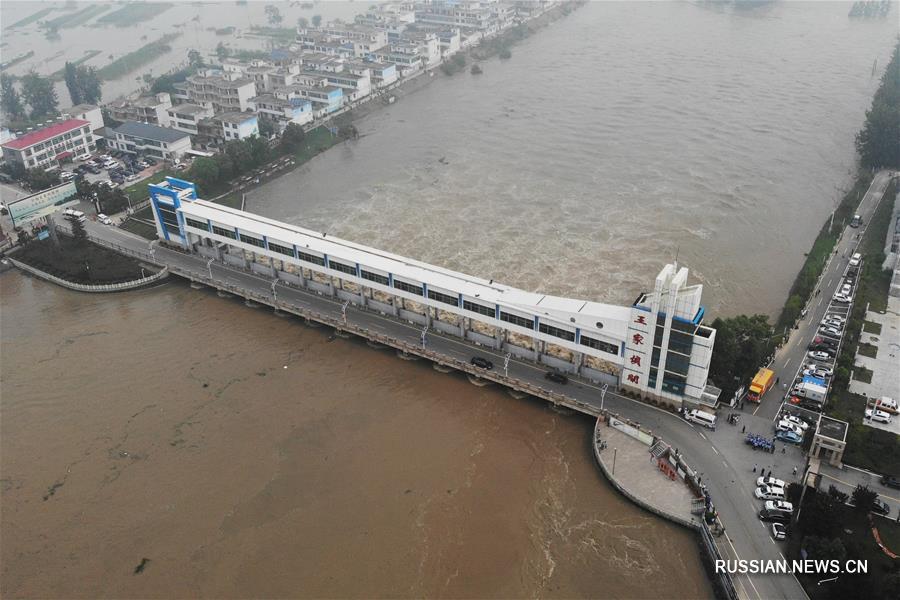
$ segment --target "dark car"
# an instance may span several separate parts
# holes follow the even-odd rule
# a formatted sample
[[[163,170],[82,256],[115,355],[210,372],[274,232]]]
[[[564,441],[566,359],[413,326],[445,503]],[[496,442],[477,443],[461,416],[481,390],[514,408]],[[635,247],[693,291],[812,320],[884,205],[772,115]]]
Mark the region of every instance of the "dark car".
[[[768,522],[773,522],[786,524],[790,522],[791,518],[791,515],[781,511],[761,509],[758,514],[760,520]]]
[[[881,477],[880,482],[882,485],[896,489],[900,489],[900,477],[896,476],[890,476],[886,475]]]
[[[143,159],[144,161],[145,162],[151,166],[155,166],[157,164],[155,160],[149,157],[147,157]]]
[[[813,400],[803,398],[798,401],[797,406],[812,411],[821,412],[823,408],[821,403]]]
[[[890,513],[890,507],[884,502],[876,497],[873,501],[871,509],[871,512],[884,516],[888,516]],[[855,503],[852,496],[846,501],[846,505],[850,507],[855,507]]]
[[[545,378],[556,383],[565,384],[568,382],[568,378],[564,374],[554,371],[549,371],[545,374]]]
[[[809,350],[814,351],[819,351],[823,352],[827,354],[833,358],[834,354],[834,349],[831,345],[820,343],[811,343],[808,347]]]
[[[493,363],[485,358],[479,357],[473,357],[470,361],[471,364],[479,368],[485,369],[489,370],[493,368]]]

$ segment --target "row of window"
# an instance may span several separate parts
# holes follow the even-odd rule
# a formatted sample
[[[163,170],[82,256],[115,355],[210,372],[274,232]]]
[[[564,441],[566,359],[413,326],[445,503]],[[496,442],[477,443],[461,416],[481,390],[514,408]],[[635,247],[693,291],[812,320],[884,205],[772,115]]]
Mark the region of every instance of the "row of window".
[[[579,340],[581,345],[618,356],[619,350],[617,345],[582,335]],[[544,323],[539,323],[539,332],[573,342],[575,341],[575,333]],[[534,329],[534,320],[500,310],[500,320],[528,329]],[[464,300],[463,309],[493,318],[497,318],[495,308]],[[459,297],[428,289],[427,298],[458,307]],[[424,296],[424,288],[404,281],[395,279],[392,284],[394,288],[419,296]],[[389,285],[390,279],[386,276],[361,269],[360,276],[364,279],[384,285]],[[358,271],[354,266],[331,260],[328,265],[332,269],[356,276]],[[326,263],[324,258],[300,251],[297,256],[301,260],[322,266]],[[289,256],[294,256],[293,249],[269,242],[268,247],[272,251]],[[213,233],[236,240],[235,232],[212,225]],[[262,248],[266,247],[262,240],[241,234],[239,240]],[[200,229],[207,229],[207,224],[187,217],[187,225]]]
[[[430,299],[445,303],[454,306],[459,307],[459,300],[458,296],[453,296],[432,290],[428,289],[428,296]]]
[[[543,323],[539,323],[539,331],[542,333],[563,339],[573,342],[575,341],[575,333],[567,330]]]

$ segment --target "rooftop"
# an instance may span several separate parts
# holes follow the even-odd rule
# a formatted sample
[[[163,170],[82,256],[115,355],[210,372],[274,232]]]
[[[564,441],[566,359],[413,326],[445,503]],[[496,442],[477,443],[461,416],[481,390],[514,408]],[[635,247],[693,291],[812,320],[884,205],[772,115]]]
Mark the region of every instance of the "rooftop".
[[[181,205],[183,211],[194,216],[237,228],[242,231],[265,236],[272,241],[295,245],[328,255],[336,260],[352,262],[414,281],[426,283],[431,287],[461,293],[468,297],[490,304],[499,304],[531,314],[546,315],[558,323],[598,330],[598,322],[602,324],[603,333],[616,338],[624,337],[630,317],[631,308],[559,297],[517,289],[494,281],[489,281],[323,234],[247,212],[202,200]]]
[[[129,135],[134,137],[156,141],[169,143],[178,141],[184,138],[188,138],[191,136],[184,132],[173,129],[145,123],[140,123],[131,121],[124,123],[114,130],[117,134]]]
[[[849,423],[831,418],[823,415],[819,422],[816,434],[822,436],[835,440],[843,442],[846,440],[846,435]]]
[[[233,112],[229,112],[216,115],[214,119],[224,122],[240,124],[257,117],[254,112],[241,112],[235,111]]]
[[[98,106],[90,104],[79,104],[63,111],[65,113],[70,115],[86,113],[87,112],[98,109]]]
[[[186,103],[182,104],[176,105],[171,108],[167,109],[167,112],[175,114],[183,114],[187,115],[200,114],[209,112],[208,108],[195,104]]]
[[[57,136],[90,124],[88,121],[77,119],[68,119],[50,125],[41,129],[27,133],[16,139],[2,144],[2,147],[17,150],[22,150],[50,139]]]

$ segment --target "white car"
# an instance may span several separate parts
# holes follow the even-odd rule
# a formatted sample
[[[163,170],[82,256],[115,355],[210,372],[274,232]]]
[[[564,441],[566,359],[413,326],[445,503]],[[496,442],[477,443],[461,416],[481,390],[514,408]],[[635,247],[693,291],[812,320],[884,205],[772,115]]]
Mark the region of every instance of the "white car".
[[[843,286],[841,288],[840,292],[842,295],[849,296],[852,294],[852,285],[849,283],[845,282]]]
[[[754,494],[757,499],[770,500],[782,500],[785,496],[784,488],[773,487],[765,485],[755,488]]]
[[[61,171],[59,176],[61,181],[65,181],[63,182],[69,181],[73,179],[76,177],[75,173],[68,171]]]
[[[861,254],[859,253],[854,253],[849,261],[849,265],[853,267],[859,266],[859,265],[861,261]]]
[[[830,336],[835,337],[841,337],[841,331],[833,327],[821,327],[819,330],[820,333]]]
[[[101,223],[107,225],[112,225],[112,220],[106,215],[100,212],[97,216],[97,220]]]
[[[808,429],[809,425],[807,422],[794,415],[782,415],[781,420],[789,422],[800,428],[804,432]]]
[[[865,417],[873,421],[878,422],[885,424],[891,423],[891,415],[888,413],[880,410],[870,409],[865,409]]]
[[[757,488],[764,485],[784,488],[786,485],[784,481],[770,476],[765,477],[757,477]],[[767,501],[767,506],[769,503]],[[768,508],[768,506],[765,507]]]
[[[821,327],[828,328],[833,328],[841,332],[845,324],[841,321],[833,320],[826,320],[821,323]]]
[[[833,301],[844,304],[849,304],[853,299],[848,296],[840,293],[836,293],[833,297]]]
[[[803,429],[797,425],[788,420],[782,419],[775,426],[776,431],[790,431],[795,433],[803,437]]]
[[[837,321],[842,323],[846,323],[847,317],[843,315],[835,313],[829,313],[825,315],[824,319],[830,321]]]
[[[772,533],[773,537],[776,541],[780,541],[785,539],[787,535],[787,529],[785,525],[778,523],[772,523]]]
[[[831,359],[831,355],[825,352],[819,351],[810,351],[808,354],[809,357],[815,360],[822,361],[827,361]]]
[[[792,513],[793,509],[792,503],[785,501],[766,501],[764,506],[766,510],[783,512]]]

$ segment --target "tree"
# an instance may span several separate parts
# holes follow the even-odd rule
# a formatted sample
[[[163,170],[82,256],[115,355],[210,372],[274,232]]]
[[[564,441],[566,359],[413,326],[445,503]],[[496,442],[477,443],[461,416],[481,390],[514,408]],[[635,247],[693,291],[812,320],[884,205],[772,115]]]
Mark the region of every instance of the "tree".
[[[196,183],[201,193],[206,194],[216,187],[220,182],[220,174],[218,165],[214,159],[205,157],[200,157],[195,160],[188,173],[190,180]]]
[[[265,8],[265,12],[268,18],[268,22],[272,25],[276,25],[282,22],[283,18],[279,10],[276,6],[272,5],[267,5]]]
[[[100,212],[110,215],[124,211],[128,206],[128,198],[124,191],[120,188],[114,188],[112,189],[107,186],[96,186],[97,202]]]
[[[203,66],[203,61],[201,53],[195,49],[191,49],[188,53],[188,61],[191,68],[197,69]]]
[[[60,182],[59,176],[57,172],[50,172],[46,171],[42,168],[34,168],[26,171],[25,176],[25,183],[30,190],[36,192],[58,185]]]
[[[305,139],[305,134],[302,127],[295,123],[289,123],[286,127],[282,134],[280,144],[281,148],[284,153],[294,154],[303,146]]]
[[[72,221],[72,233],[76,243],[82,246],[86,245],[87,241],[87,235],[83,224],[80,220],[76,219]]]
[[[863,165],[868,168],[887,167],[900,168],[900,146],[897,142],[900,137],[900,40],[895,47],[890,61],[882,78],[880,86],[873,99],[872,106],[866,113],[866,119],[863,129],[857,134],[856,145]]]
[[[66,86],[73,106],[76,105],[82,104],[82,94],[77,74],[76,65],[67,61],[65,64],[65,73],[64,77]]]
[[[10,120],[22,119],[25,115],[21,100],[12,78],[5,74],[0,74],[0,102],[2,102],[2,110]]]
[[[30,119],[37,120],[47,117],[51,117],[57,115],[58,100],[57,95],[52,82],[47,78],[42,77],[32,70],[22,78],[22,97],[31,108]]]
[[[102,84],[95,68],[80,65],[77,70],[79,84],[82,96],[82,101],[89,104],[98,104],[102,97]]]
[[[843,561],[846,557],[846,550],[839,538],[829,539],[817,536],[807,536],[804,540],[803,544],[807,552],[809,558],[815,560],[836,560]]]
[[[269,139],[275,132],[275,125],[271,119],[263,115],[259,115],[258,122],[259,134],[263,137]]]
[[[306,18],[301,16],[297,20],[297,27],[300,29],[307,29],[309,26],[309,20]]]
[[[771,351],[771,328],[765,315],[740,315],[726,319],[717,318],[711,325],[717,330],[714,350],[710,365],[710,377],[722,390],[722,398],[727,401],[732,397],[741,384],[749,381],[766,360]]]
[[[318,15],[318,14],[313,16],[311,20],[313,27],[318,27],[321,25],[322,19],[321,15]]]
[[[230,54],[230,50],[220,41],[217,45],[215,50],[217,58],[222,61],[227,58]]]
[[[854,510],[867,515],[872,509],[875,501],[878,495],[875,491],[869,489],[867,485],[861,485],[860,483],[852,493],[853,503]]]

